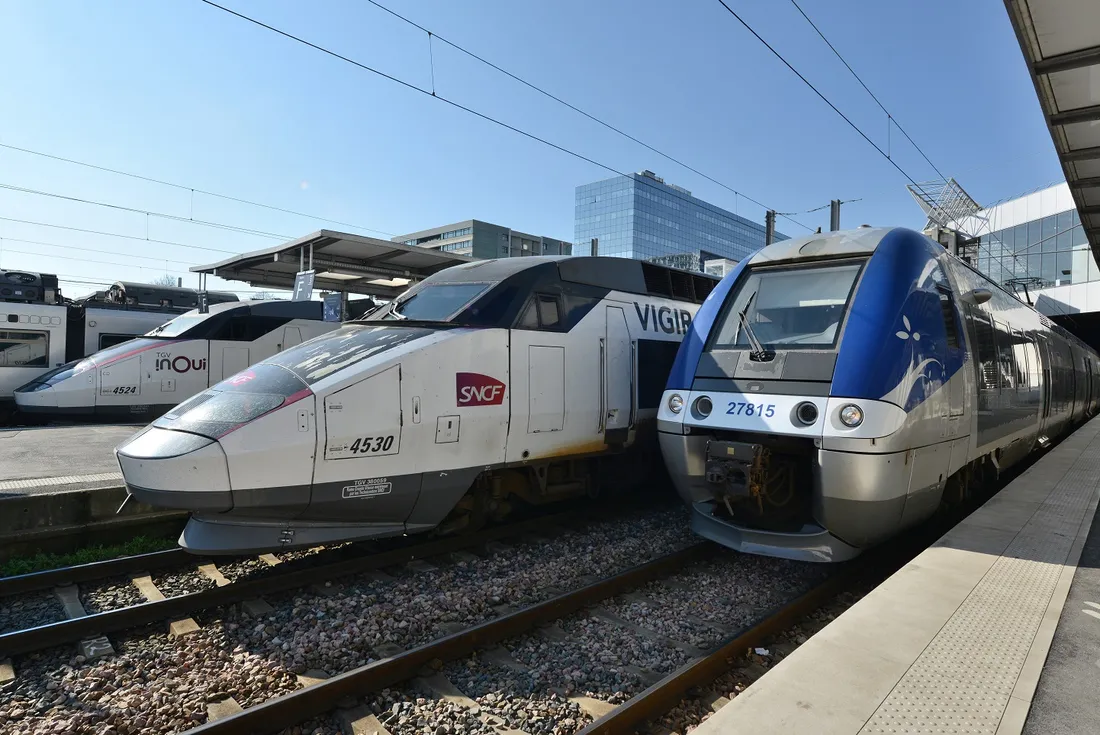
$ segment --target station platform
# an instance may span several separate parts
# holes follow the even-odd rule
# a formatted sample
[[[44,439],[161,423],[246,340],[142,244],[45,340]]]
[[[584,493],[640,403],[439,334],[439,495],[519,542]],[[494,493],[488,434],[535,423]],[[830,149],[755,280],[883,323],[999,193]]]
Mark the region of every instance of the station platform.
[[[986,733],[999,735],[1100,732],[1100,699],[1095,693],[1100,654],[1100,527],[1090,536],[1100,495],[1100,419],[1094,419],[1071,435],[971,515],[814,636],[692,732],[702,735],[741,733],[810,733],[829,735],[884,733]]]
[[[116,446],[140,430],[141,425],[92,425],[80,426],[17,428],[0,430],[0,499],[14,495],[25,495],[67,491],[75,488],[118,487],[122,486],[122,477],[113,451]]]

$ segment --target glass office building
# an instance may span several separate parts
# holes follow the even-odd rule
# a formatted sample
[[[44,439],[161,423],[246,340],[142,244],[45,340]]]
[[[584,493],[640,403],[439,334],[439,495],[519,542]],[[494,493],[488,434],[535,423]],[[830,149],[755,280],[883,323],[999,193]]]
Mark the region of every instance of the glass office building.
[[[960,253],[992,280],[1002,285],[1026,281],[1030,288],[1054,287],[1100,280],[1100,276],[1067,184],[1062,183],[982,210],[959,222],[959,229],[975,236],[979,239]]]
[[[690,192],[680,187],[668,184],[651,172],[645,171],[576,187],[574,254],[606,255],[664,262],[669,265],[703,270],[706,261],[721,259],[738,262],[765,244],[764,226],[692,196]],[[775,240],[787,239],[785,235],[776,232]]]

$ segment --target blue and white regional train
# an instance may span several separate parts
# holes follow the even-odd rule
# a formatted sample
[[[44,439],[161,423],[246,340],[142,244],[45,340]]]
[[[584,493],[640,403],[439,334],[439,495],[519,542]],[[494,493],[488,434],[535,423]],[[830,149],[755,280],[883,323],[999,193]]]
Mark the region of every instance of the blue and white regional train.
[[[865,229],[788,240],[766,247],[737,266],[708,297],[684,339],[661,401],[658,419],[660,446],[679,493],[692,509],[692,527],[698,534],[741,551],[814,561],[842,561],[931,516],[942,503],[960,499],[978,482],[1016,463],[1100,408],[1100,359],[1093,350],[921,234],[906,229]]]
[[[261,361],[175,408],[116,450],[129,493],[150,505],[194,511],[179,542],[196,553],[242,553],[439,530],[454,531],[504,517],[515,503],[536,505],[646,481],[660,465],[655,419],[667,375],[692,317],[717,279],[622,258],[537,256],[473,262],[437,272],[370,316]]]

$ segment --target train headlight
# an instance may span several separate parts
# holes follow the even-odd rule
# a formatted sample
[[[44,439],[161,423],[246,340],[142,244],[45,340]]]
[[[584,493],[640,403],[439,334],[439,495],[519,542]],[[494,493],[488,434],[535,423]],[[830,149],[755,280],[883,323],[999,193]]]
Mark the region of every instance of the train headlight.
[[[693,408],[693,413],[699,418],[705,418],[709,416],[713,409],[713,404],[710,398],[706,396],[700,396],[694,401]]]
[[[846,426],[850,428],[858,427],[863,421],[864,417],[862,409],[852,403],[841,407],[839,414],[840,421]]]
[[[816,405],[811,402],[807,401],[799,404],[795,410],[795,414],[798,421],[804,425],[809,426],[814,424],[818,417],[818,410]]]
[[[668,400],[668,407],[671,412],[675,414],[679,414],[682,411],[684,403],[683,398],[678,394],[672,394]]]

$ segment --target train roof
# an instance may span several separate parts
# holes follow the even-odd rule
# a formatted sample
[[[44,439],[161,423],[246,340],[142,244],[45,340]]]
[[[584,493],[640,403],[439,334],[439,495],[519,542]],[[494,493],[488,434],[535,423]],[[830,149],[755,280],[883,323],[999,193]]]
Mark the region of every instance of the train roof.
[[[564,282],[586,285],[613,291],[670,298],[698,303],[705,299],[719,279],[708,274],[681,270],[643,261],[620,257],[598,256],[523,256],[479,261],[453,266],[430,277],[423,283],[500,281],[534,268],[554,268],[558,279]]]
[[[271,316],[297,318],[321,318],[323,310],[323,302],[319,301],[259,300],[247,300],[210,305],[205,316],[211,316],[234,310],[247,311],[254,316]],[[183,316],[191,317],[201,315],[197,308],[187,312]]]
[[[881,240],[890,232],[898,228],[887,227],[869,228],[865,227],[852,230],[812,234],[804,237],[790,239],[774,243],[756,252],[750,259],[750,264],[760,264],[810,258],[842,257],[848,255],[868,255],[874,252]]]

